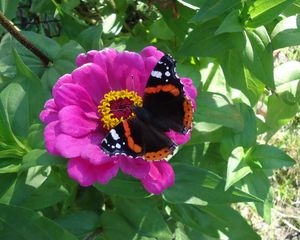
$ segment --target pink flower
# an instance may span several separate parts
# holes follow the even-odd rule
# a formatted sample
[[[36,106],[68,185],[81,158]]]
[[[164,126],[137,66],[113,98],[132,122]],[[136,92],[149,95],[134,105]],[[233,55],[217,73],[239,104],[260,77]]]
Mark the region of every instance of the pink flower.
[[[97,182],[105,184],[118,173],[119,168],[126,174],[130,175],[140,180],[148,192],[155,194],[159,194],[165,189],[174,184],[174,173],[172,168],[166,160],[151,162],[146,161],[141,158],[132,158],[119,155],[112,157],[105,154],[100,147],[101,142],[111,128],[122,121],[122,114],[124,119],[132,113],[122,113],[113,118],[109,115],[105,116],[98,109],[107,93],[118,97],[118,93],[129,94],[141,105],[144,89],[151,72],[159,60],[165,54],[151,46],[142,50],[140,54],[132,52],[118,52],[114,49],[105,49],[101,51],[91,51],[86,54],[80,54],[76,59],[77,67],[74,71],[59,78],[52,91],[53,99],[48,100],[45,105],[45,109],[40,113],[40,120],[46,124],[44,135],[46,147],[49,153],[59,155],[69,159],[68,170],[69,175],[83,186],[89,186]],[[185,93],[191,100],[195,109],[195,99],[197,92],[190,79],[182,78]],[[184,135],[171,131],[167,134],[176,144],[183,144],[189,140],[190,134]]]

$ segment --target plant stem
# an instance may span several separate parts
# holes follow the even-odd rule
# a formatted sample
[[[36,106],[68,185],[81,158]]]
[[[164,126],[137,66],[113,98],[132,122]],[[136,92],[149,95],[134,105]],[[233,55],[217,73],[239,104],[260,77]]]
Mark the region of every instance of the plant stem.
[[[219,64],[215,62],[214,63],[214,64],[206,80],[202,89],[203,91],[207,91],[217,71],[219,67]]]
[[[34,46],[32,42],[31,42],[17,30],[15,26],[11,23],[9,19],[6,18],[2,11],[0,11],[0,24],[16,39],[24,46],[39,58],[44,65],[44,66],[48,66],[49,63],[51,63],[51,60],[42,52],[35,46]]]

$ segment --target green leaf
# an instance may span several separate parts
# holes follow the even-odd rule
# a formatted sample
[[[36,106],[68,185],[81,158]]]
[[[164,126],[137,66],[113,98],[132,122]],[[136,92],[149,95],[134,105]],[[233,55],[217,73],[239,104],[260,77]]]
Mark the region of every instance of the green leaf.
[[[11,193],[15,182],[17,177],[17,174],[11,173],[7,173],[9,174],[0,174],[0,183],[1,181],[0,188],[0,202],[5,204],[9,204],[11,197]]]
[[[66,199],[69,195],[69,193],[65,187],[64,188],[63,183],[60,176],[57,174],[53,172],[47,178],[42,185],[35,189],[32,189],[27,192],[31,192],[19,203],[13,201],[13,204],[33,209],[41,209],[52,206],[59,202],[61,202]],[[18,190],[18,191],[22,191],[21,186]]]
[[[66,161],[60,157],[48,154],[46,150],[38,149],[34,149],[26,154],[23,158],[22,165],[20,170],[23,171],[35,166],[47,166],[58,165],[62,165],[66,163]]]
[[[194,124],[192,133],[190,141],[185,145],[193,145],[200,144],[206,142],[221,142],[221,141],[227,134],[231,134],[231,131],[226,128],[222,127],[221,125],[208,123],[203,122],[199,122]]]
[[[103,19],[103,33],[109,36],[114,36],[119,34],[122,29],[123,26],[122,21],[122,17],[114,13],[111,14]]]
[[[162,15],[163,19],[167,26],[172,32],[173,39],[171,39],[176,46],[174,47],[180,46],[183,41],[185,38],[189,30],[190,26],[191,25],[187,22],[194,16],[195,12],[192,8],[186,7],[180,4],[177,4],[176,7],[178,12],[181,12],[175,17],[174,18],[174,13],[172,9],[170,8],[162,9],[160,10]],[[148,34],[143,37],[147,39]],[[199,0],[195,0],[193,1],[199,2]],[[141,33],[138,35],[141,36]],[[162,33],[158,33],[156,34],[160,34]],[[201,0],[204,1],[206,0]]]
[[[165,190],[163,194],[164,198],[167,202],[177,204],[182,203],[198,205],[216,204],[220,204],[238,202],[260,201],[260,200],[252,196],[245,193],[238,189],[234,188],[230,188],[226,191],[224,191],[225,183],[224,179],[213,173],[204,169],[199,168],[188,165],[178,163],[173,165],[176,176],[175,185]]]
[[[184,224],[189,227],[200,232],[217,239],[224,239],[224,235],[233,240],[246,239],[260,239],[260,238],[241,216],[240,214],[228,206],[226,205],[218,205],[202,207],[187,205],[176,205],[172,207],[172,212],[178,220],[179,220]]]
[[[232,152],[228,160],[227,167],[227,174],[226,181],[225,190],[232,186],[243,178],[247,175],[252,172],[251,168],[248,166],[245,160],[246,155],[245,157],[244,149],[241,147],[236,147]]]
[[[252,31],[245,31],[243,38],[236,47],[236,48],[229,51],[224,55],[220,57],[222,68],[227,82],[231,87],[236,88],[243,92],[247,97],[252,105],[256,104],[264,89],[264,84],[270,88],[275,89],[273,73],[273,62],[272,49],[269,36],[265,28],[261,27]]]
[[[93,50],[99,50],[102,48],[103,44],[101,38],[102,32],[103,30],[102,25],[97,25],[99,26],[92,26],[84,30],[78,35],[77,39],[79,43],[83,46],[86,51]]]
[[[8,18],[11,20],[11,19],[15,18],[17,10],[17,5],[18,7],[19,0],[1,0],[0,3],[0,9],[3,14]]]
[[[53,13],[55,10],[55,6],[52,1],[44,0],[33,0],[30,8],[30,12],[39,13]]]
[[[244,62],[243,56],[240,50],[236,49],[232,49],[225,54],[221,58],[221,64],[222,68],[226,81],[230,87],[238,89],[248,98],[251,105],[255,105],[259,99],[264,90],[264,86],[250,71],[248,67]]]
[[[32,149],[40,148],[44,148],[44,125],[37,123],[33,124],[29,127],[28,139],[27,137],[28,144],[31,148]]]
[[[296,99],[299,105],[300,103],[300,94],[299,96],[300,88],[300,62],[296,61],[289,61],[275,68],[274,75],[275,76],[276,92],[281,93],[288,92],[292,94]]]
[[[216,19],[205,23],[201,25],[196,27],[193,31],[189,33],[187,38],[184,40],[183,44],[179,50],[179,55],[184,56],[189,56],[210,57],[214,57],[218,56],[232,48],[234,48],[236,44],[240,41],[241,35],[240,33],[225,33],[216,35],[215,32],[219,28],[220,24],[220,20]]]
[[[164,40],[172,40],[174,37],[174,33],[167,25],[163,18],[160,18],[152,23],[149,30],[150,30],[150,34],[155,38],[161,39]]]
[[[274,19],[290,5],[296,0],[271,0],[273,1],[267,0],[255,0],[257,1],[253,1],[253,5],[249,8],[249,12],[250,18],[246,23],[248,27],[252,27],[254,28],[268,23]]]
[[[215,34],[220,34],[228,32],[242,32],[244,29],[243,24],[242,26],[241,20],[239,16],[239,12],[238,10],[234,10],[226,16],[222,23],[217,30]]]
[[[189,227],[185,224],[180,223],[182,222],[177,222],[175,232],[175,239],[178,240],[217,240],[220,238],[213,238],[204,234],[200,232],[195,229]]]
[[[255,164],[254,167],[258,167],[264,170],[274,169],[278,169],[284,167],[289,167],[295,164],[295,160],[294,160],[290,157],[283,151],[273,146],[267,145],[257,145],[251,152],[249,156],[249,161],[254,161]]]
[[[300,15],[295,15],[297,16],[292,16],[284,19],[278,23],[272,32],[271,36],[273,49],[277,49],[292,46],[299,45],[300,43],[300,26],[299,28],[300,22]]]
[[[0,201],[2,203],[8,203],[12,205],[17,205],[26,207],[34,209],[41,209],[52,205],[63,200],[68,196],[68,192],[63,185],[63,183],[59,175],[54,172],[51,172],[51,167],[31,167],[28,171],[18,175],[18,178],[13,182],[9,188],[1,198]]]
[[[255,169],[252,174],[247,175],[246,177],[242,179],[243,184],[243,189],[247,192],[262,199],[264,199],[264,203],[257,203],[259,202],[254,203],[254,205],[258,213],[269,223],[271,222],[271,216],[272,200],[272,196],[270,192],[271,185],[267,175],[266,174],[263,170]]]
[[[68,12],[69,12],[79,5],[80,4],[80,0],[63,0],[61,4],[62,9],[63,9]]]
[[[1,227],[0,238],[4,240],[19,239],[30,240],[37,239],[58,240],[56,239],[65,240],[76,240],[77,238],[73,235],[59,226],[54,222],[47,218],[42,216],[34,211],[24,208],[13,206],[9,206],[0,204],[0,219]]]
[[[295,15],[300,13],[300,4],[299,0],[296,0],[286,8],[282,14],[283,15],[287,17]]]
[[[267,140],[271,138],[280,128],[291,120],[299,110],[299,105],[295,102],[288,102],[283,98],[284,94],[283,92],[282,94],[278,95],[274,94],[269,97],[267,106],[268,106],[266,118],[265,125],[267,129],[267,134],[266,138]]]
[[[269,35],[264,27],[260,27],[252,31],[245,31],[245,49],[243,54],[244,56],[244,61],[248,68],[257,78],[259,80],[273,90],[275,87],[273,73],[273,52]]]
[[[99,217],[95,212],[89,211],[79,211],[75,212],[72,212],[64,216],[55,219],[56,224],[57,223],[63,228],[67,230],[76,236],[80,238],[83,238],[89,233],[96,229],[97,226],[99,221]]]
[[[132,177],[119,173],[117,177],[115,177],[107,184],[104,185],[98,184],[93,185],[100,191],[110,195],[121,196],[129,198],[142,198],[146,197],[150,195],[149,193],[145,191],[141,183]]]
[[[45,67],[39,58],[21,44],[9,34],[6,34],[3,38],[0,44],[0,56],[1,54],[0,63],[0,73],[8,77],[12,78],[16,76],[16,68],[15,59],[11,49],[15,49],[22,58],[26,66],[34,73],[39,76],[45,71]],[[56,55],[60,52],[60,47],[58,43],[51,39],[39,34],[33,32],[29,32],[23,31],[22,34],[49,57],[50,59],[54,59]]]
[[[148,240],[153,239],[170,240],[172,239],[172,235],[167,225],[160,212],[154,204],[149,200],[137,200],[117,199],[115,202],[115,211],[108,211],[104,212],[101,216],[101,223],[103,227],[103,233],[106,239],[141,239]]]
[[[203,158],[204,144],[195,144],[191,145],[186,145],[181,148],[180,149],[172,158],[171,161],[173,162],[177,162],[190,164],[196,166],[198,166],[199,162],[201,162],[202,158]]]
[[[19,171],[20,167],[20,163],[19,159],[1,159],[0,162],[0,174],[7,173],[14,173]],[[3,153],[1,152],[0,152],[1,155]]]
[[[240,111],[244,123],[244,127],[242,130],[238,131],[232,131],[231,134],[224,135],[222,140],[221,143],[221,152],[224,159],[228,159],[231,154],[231,153],[236,147],[241,146],[247,150],[248,149],[256,144],[257,130],[256,121],[256,117],[254,112],[252,108],[251,108],[247,105],[243,103],[238,103],[240,104],[236,104]]]
[[[178,0],[178,2],[179,2],[185,6],[191,8],[191,9],[196,10],[200,8],[206,0]]]
[[[67,73],[68,73],[72,72],[75,68],[76,67],[75,62],[77,55],[84,52],[84,49],[76,42],[72,40],[62,46],[61,51],[57,54],[51,67],[47,68],[42,77],[41,80],[44,86],[44,88],[48,90],[48,94],[49,99],[51,97],[50,93],[58,78]]]
[[[217,124],[238,130],[243,129],[244,123],[238,108],[235,106],[229,103],[225,96],[221,94],[208,92],[200,92],[196,100],[197,102],[197,109],[194,116],[194,122],[204,122]]]
[[[43,93],[43,89],[40,81],[36,75],[26,66],[20,57],[17,52],[13,51],[16,61],[16,65],[18,72],[18,77],[3,90],[0,95],[0,100],[3,106],[3,113],[6,123],[6,127],[11,127],[14,133],[18,136],[24,138],[28,136],[29,126],[37,120],[41,110],[42,110],[45,99]]]
[[[201,76],[199,66],[198,66],[194,64],[188,63],[190,64],[185,64],[177,63],[176,68],[179,75],[179,76],[183,76],[186,78],[191,78],[193,81],[194,86],[198,89],[200,89],[201,81]]]
[[[206,0],[203,5],[194,17],[193,17],[191,21],[195,23],[203,23],[224,13],[225,12],[237,7],[240,3],[240,1],[238,0]]]

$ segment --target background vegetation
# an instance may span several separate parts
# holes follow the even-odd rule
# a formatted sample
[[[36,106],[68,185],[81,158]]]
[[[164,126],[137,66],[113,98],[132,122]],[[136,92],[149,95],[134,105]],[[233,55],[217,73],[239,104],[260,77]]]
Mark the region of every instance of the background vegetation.
[[[285,48],[300,45],[300,0],[152,0],[147,1],[121,0],[0,0],[0,9],[29,40],[47,56],[49,63],[45,64],[35,55],[25,48],[1,27],[0,61],[0,240],[20,240],[58,239],[62,240],[91,239],[99,240],[138,239],[146,240],[155,239],[197,240],[204,239],[273,239],[298,239],[300,230],[299,209],[300,202],[299,185],[299,129],[300,75],[299,51],[297,47]],[[176,173],[176,184],[161,196],[149,196],[138,181],[121,174],[107,185],[82,188],[66,176],[66,160],[47,154],[43,142],[43,126],[39,121],[38,116],[58,77],[73,70],[75,57],[80,53],[93,49],[112,47],[122,50],[139,51],[147,45],[153,45],[176,58],[180,75],[192,78],[199,92],[194,128],[191,141],[180,149],[170,161]],[[285,151],[298,161],[293,160]]]

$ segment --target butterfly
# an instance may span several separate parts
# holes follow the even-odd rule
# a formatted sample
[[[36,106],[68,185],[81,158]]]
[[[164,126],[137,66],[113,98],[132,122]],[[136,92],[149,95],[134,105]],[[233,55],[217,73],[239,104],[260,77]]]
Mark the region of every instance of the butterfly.
[[[194,110],[190,99],[185,95],[181,81],[176,72],[176,61],[169,55],[164,55],[155,66],[150,75],[144,91],[143,103],[143,107],[134,106],[133,109],[135,116],[122,122],[108,132],[108,133],[101,143],[102,150],[111,156],[122,154],[135,158],[140,157],[147,161],[158,161],[164,159],[173,153],[177,146],[166,134],[168,131],[172,130],[179,133],[186,134],[192,129],[193,114]]]

